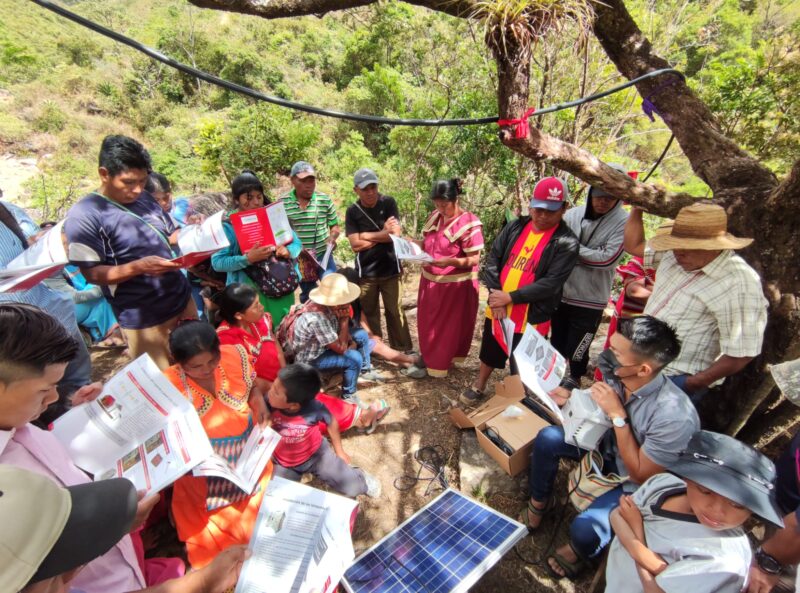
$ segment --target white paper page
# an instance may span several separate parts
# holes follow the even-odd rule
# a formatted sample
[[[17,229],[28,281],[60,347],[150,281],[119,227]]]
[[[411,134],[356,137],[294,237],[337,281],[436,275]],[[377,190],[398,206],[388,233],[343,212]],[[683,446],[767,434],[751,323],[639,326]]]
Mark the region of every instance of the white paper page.
[[[249,492],[248,484],[240,478],[234,467],[225,459],[216,453],[212,454],[191,470],[194,477],[215,477],[222,478],[231,482],[244,492]]]
[[[430,262],[434,261],[433,257],[423,251],[417,244],[392,234],[389,234],[392,241],[397,259],[403,261]]]
[[[69,262],[63,244],[62,235],[63,221],[61,221],[45,233],[32,245],[26,249],[17,257],[10,261],[6,267],[9,270],[18,270],[55,264],[65,264]]]
[[[200,224],[189,225],[180,230],[178,238],[178,243],[181,253],[185,255],[191,253],[199,253],[218,250],[229,245],[229,242],[224,232],[222,222],[224,211],[220,211],[209,217]]]
[[[96,475],[95,480],[123,477],[132,481],[138,491],[144,490],[146,496],[159,491],[171,484],[191,470],[193,466],[204,460],[213,453],[210,441],[196,413],[175,417],[169,421],[166,429],[159,431],[133,450],[118,460],[113,467]]]
[[[74,463],[91,474],[96,474],[109,468],[143,442],[167,426],[168,420],[173,414],[196,414],[192,405],[166,378],[148,355],[144,354],[129,364],[107,382],[101,394],[96,400],[72,409],[54,423],[53,433],[66,447]]]
[[[327,268],[334,246],[332,243],[328,243],[327,247],[322,260],[320,264],[323,270],[327,270]]]
[[[64,267],[65,263],[58,263],[54,264],[45,264],[12,270],[8,269],[0,270],[0,293],[9,292],[16,290],[26,290],[31,288],[43,280],[51,276]]]
[[[292,241],[292,230],[283,202],[276,202],[266,207],[266,211],[272,232],[277,244],[282,245],[286,245]]]
[[[267,563],[256,557],[258,553],[256,545],[273,536],[269,528],[269,520],[275,521],[274,516],[269,516],[269,511],[287,504],[312,512],[314,508],[327,510],[319,529],[321,538],[314,541],[317,554],[307,561],[308,573],[302,576],[299,591],[305,593],[315,590],[325,593],[332,593],[355,557],[350,532],[350,519],[358,505],[356,501],[275,476],[269,483],[262,503],[256,527],[250,545],[254,555],[246,561],[235,593],[282,593],[294,590],[290,587],[297,585],[295,577],[285,572],[278,579],[279,586],[275,589],[272,583],[263,582],[263,573],[276,567],[263,567]],[[267,522],[267,528],[262,528],[262,522]],[[309,546],[313,538],[307,538]]]
[[[519,344],[514,351],[514,356],[522,382],[554,413],[556,417],[563,422],[563,416],[559,407],[549,396],[549,392],[558,387],[566,370],[566,361],[538,331],[531,324],[527,324]]]
[[[242,454],[236,464],[236,472],[242,481],[249,486],[245,491],[252,493],[257,483],[281,438],[279,434],[269,427],[262,428],[256,424],[253,429],[243,450]]]

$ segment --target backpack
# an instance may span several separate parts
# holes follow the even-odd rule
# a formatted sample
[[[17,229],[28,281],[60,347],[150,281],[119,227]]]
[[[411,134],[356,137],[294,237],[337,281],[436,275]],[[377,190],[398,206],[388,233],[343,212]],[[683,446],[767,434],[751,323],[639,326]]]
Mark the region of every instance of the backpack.
[[[293,261],[272,256],[268,259],[248,266],[244,270],[245,274],[252,280],[260,292],[266,296],[275,298],[284,296],[293,292],[297,287],[299,282]]]

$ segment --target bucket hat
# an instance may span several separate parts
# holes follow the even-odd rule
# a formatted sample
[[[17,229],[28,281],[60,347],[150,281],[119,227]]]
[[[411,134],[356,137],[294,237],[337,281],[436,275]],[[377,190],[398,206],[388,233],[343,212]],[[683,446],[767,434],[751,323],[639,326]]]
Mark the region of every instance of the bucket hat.
[[[727,214],[721,206],[705,203],[698,203],[682,208],[675,219],[670,233],[653,237],[648,244],[655,251],[666,251],[676,249],[716,250],[729,249],[740,249],[746,247],[752,243],[753,239],[735,237],[727,231]]]
[[[777,504],[775,490],[776,470],[772,461],[753,448],[729,436],[709,431],[701,430],[693,435],[687,447],[667,469],[678,476],[695,482],[745,507],[763,519],[783,528],[782,514]]]
[[[337,273],[331,273],[321,279],[318,287],[310,291],[309,298],[315,303],[326,306],[336,306],[348,304],[360,297],[361,292],[360,287],[355,284],[349,282],[344,275]]]

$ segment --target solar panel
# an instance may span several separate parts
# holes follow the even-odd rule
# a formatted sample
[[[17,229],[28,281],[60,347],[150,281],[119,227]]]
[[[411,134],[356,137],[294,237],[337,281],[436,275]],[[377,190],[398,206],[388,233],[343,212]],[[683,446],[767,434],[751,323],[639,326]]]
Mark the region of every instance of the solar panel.
[[[349,593],[461,593],[466,591],[528,532],[523,525],[449,488],[355,560],[344,576],[343,583]]]

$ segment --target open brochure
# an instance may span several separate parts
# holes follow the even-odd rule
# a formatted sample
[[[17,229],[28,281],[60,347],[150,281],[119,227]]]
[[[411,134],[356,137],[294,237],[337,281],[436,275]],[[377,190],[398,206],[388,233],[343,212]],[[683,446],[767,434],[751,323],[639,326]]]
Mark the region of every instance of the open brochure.
[[[422,250],[417,244],[392,234],[390,234],[396,256],[398,260],[404,261],[421,262],[425,263],[434,261],[434,258]]]
[[[323,270],[327,270],[328,266],[335,244],[329,242],[327,246],[321,262],[320,261],[320,266]]]
[[[193,469],[194,476],[223,478],[233,483],[244,492],[252,494],[280,439],[280,435],[269,427],[262,428],[256,424],[252,430],[236,464],[232,465],[228,461],[218,454],[213,454]]]
[[[347,568],[355,557],[350,530],[351,518],[357,506],[356,501],[281,478],[275,477],[270,482],[262,501],[254,531],[250,541],[251,556],[243,565],[235,593],[309,593],[314,590],[323,593],[333,593]]]
[[[559,385],[566,370],[566,361],[547,339],[543,336],[531,324],[526,324],[526,328],[520,341],[513,353],[521,380],[556,417],[563,422],[563,418],[560,408],[548,394]]]
[[[189,225],[180,230],[178,238],[178,245],[182,255],[172,261],[180,263],[182,267],[186,268],[194,266],[208,258],[215,252],[229,245],[227,237],[224,232],[222,224],[224,211],[220,211],[204,220],[201,224]]]
[[[255,246],[286,245],[292,241],[292,231],[289,220],[282,202],[276,202],[261,208],[232,214],[230,218],[238,242],[242,253],[246,253]]]
[[[213,453],[209,439],[192,404],[168,381],[148,355],[144,354],[129,364],[107,382],[100,396],[94,401],[75,407],[54,423],[53,434],[67,449],[71,458],[77,466],[94,475],[96,480],[120,477],[128,478],[140,491],[156,492],[171,484]]]
[[[18,256],[9,262],[5,269],[0,270],[0,293],[27,290],[62,269],[68,262],[62,239],[63,220],[46,232],[32,245],[26,249]]]

